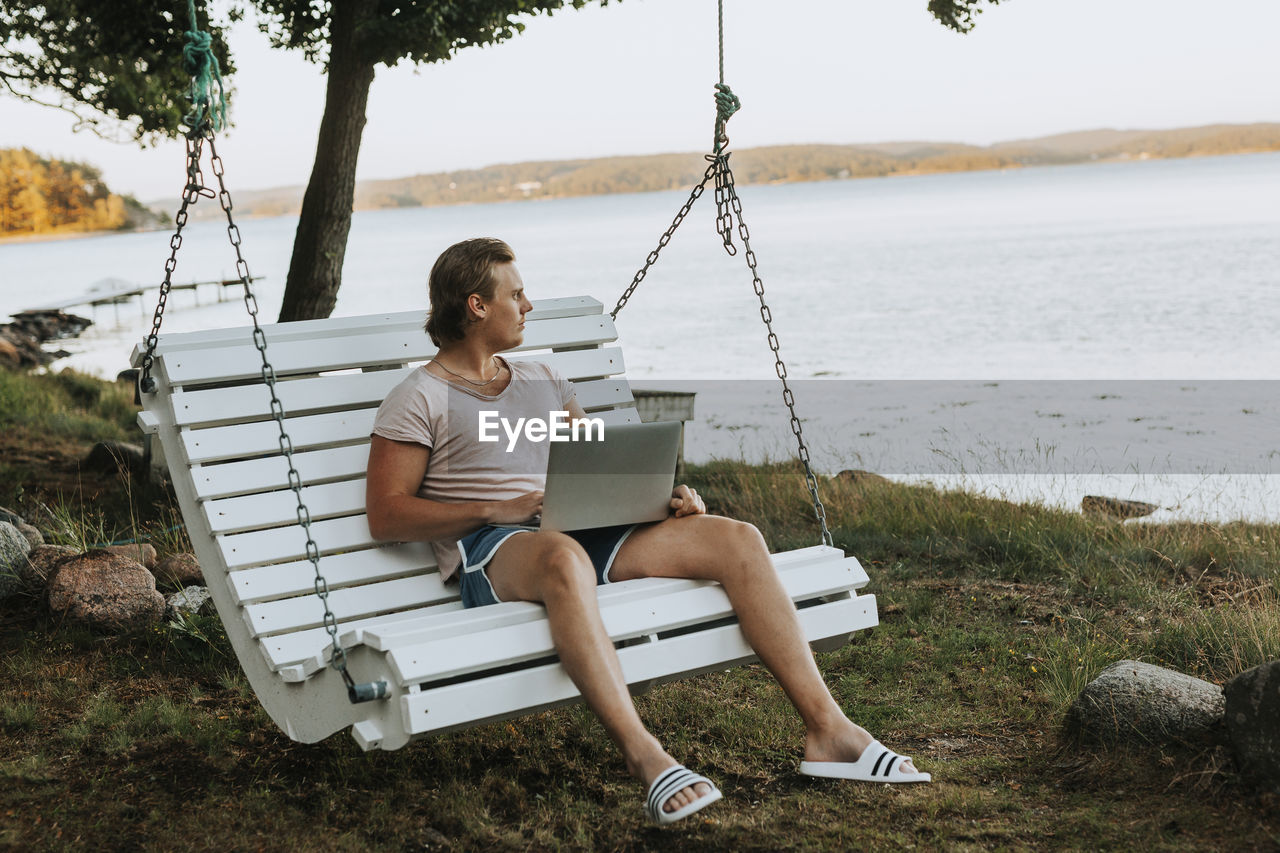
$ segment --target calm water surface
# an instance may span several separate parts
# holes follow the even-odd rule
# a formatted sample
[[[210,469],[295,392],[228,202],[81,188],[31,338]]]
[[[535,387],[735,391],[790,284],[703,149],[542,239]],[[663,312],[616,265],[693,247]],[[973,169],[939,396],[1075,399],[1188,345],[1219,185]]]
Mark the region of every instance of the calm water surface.
[[[992,381],[1019,379],[1280,379],[1280,153],[741,188],[744,208],[790,377],[841,379],[800,412],[826,442],[814,459],[830,468],[884,454],[880,445],[903,422],[961,403]],[[426,271],[442,247],[466,237],[489,233],[512,243],[532,298],[589,293],[611,307],[687,194],[674,192],[517,203],[359,212],[354,217],[337,315],[424,307]],[[649,386],[676,380],[767,380],[775,373],[745,263],[725,254],[714,231],[711,199],[704,196],[618,320],[631,378]],[[0,315],[77,294],[104,277],[158,282],[168,250],[166,232],[0,245]],[[690,456],[784,454],[790,434],[778,405],[776,427],[761,424],[777,390],[760,381],[757,401],[738,384],[700,394]],[[132,305],[97,310],[98,326],[71,347],[80,351],[65,364],[110,375],[123,367],[151,309]],[[264,313],[273,317],[281,296],[296,218],[244,221],[244,250],[254,274],[268,276],[259,289]],[[217,278],[232,273],[234,260],[222,228],[205,222],[188,228],[175,281]],[[853,397],[860,382],[885,379],[954,380],[904,414],[890,405],[860,408]],[[241,303],[212,304],[208,289],[198,309],[191,294],[174,294],[165,328],[183,330],[244,324]],[[1255,420],[1200,430],[1206,441],[1228,442],[1243,433],[1280,435],[1275,394],[1247,405]],[[1239,509],[1202,512],[1280,519],[1280,501],[1267,475],[1262,488],[1227,486]],[[1006,438],[998,451],[1037,452],[1071,442],[1071,430],[1052,422],[1045,433]],[[1185,509],[1200,480],[1162,492],[1148,480],[1131,487]],[[1063,385],[1045,381],[1040,410],[1071,416],[1075,400],[1061,398]],[[1102,414],[1114,427],[1160,412]],[[1273,461],[1264,453],[1254,461],[1265,476]],[[982,424],[1000,416],[988,407],[975,415]],[[1060,502],[1078,501],[1073,484]]]

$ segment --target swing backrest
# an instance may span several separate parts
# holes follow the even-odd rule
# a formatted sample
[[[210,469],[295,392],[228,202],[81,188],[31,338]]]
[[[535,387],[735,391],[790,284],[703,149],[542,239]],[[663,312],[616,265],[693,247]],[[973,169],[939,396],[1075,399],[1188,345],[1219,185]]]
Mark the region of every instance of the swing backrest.
[[[141,419],[147,432],[172,427],[165,453],[178,452],[189,479],[174,475],[174,484],[197,556],[230,635],[242,631],[260,647],[270,667],[287,680],[303,680],[322,668],[328,647],[315,578],[279,438],[262,378],[262,361],[248,327],[161,337],[157,349],[158,392],[148,397]],[[370,429],[379,403],[394,386],[435,352],[418,311],[395,314],[281,324],[264,328],[297,469],[333,612],[345,631],[459,609],[456,586],[441,583],[428,547],[422,543],[384,544],[371,537],[365,515],[365,477]],[[509,355],[512,360],[535,358],[553,365],[574,382],[580,404],[607,424],[639,422],[618,347],[613,323],[596,300],[580,297],[539,301],[528,316],[524,345]]]

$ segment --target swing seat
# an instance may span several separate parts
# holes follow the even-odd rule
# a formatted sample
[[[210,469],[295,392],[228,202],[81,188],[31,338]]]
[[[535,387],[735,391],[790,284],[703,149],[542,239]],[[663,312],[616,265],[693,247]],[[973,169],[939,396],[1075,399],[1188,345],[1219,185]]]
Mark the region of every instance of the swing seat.
[[[293,740],[313,743],[347,726],[363,749],[398,749],[410,740],[572,703],[581,698],[555,656],[543,607],[518,601],[465,611],[455,584],[443,584],[425,543],[385,543],[371,537],[365,515],[365,478],[370,430],[378,406],[394,385],[434,353],[419,311],[289,323],[264,327],[303,491],[348,666],[358,682],[386,681],[388,698],[351,705],[342,678],[327,665],[332,650],[296,504],[249,328],[161,335],[155,354],[156,393],[145,395],[139,422],[168,468],[194,550],[238,661],[266,712]],[[642,578],[601,587],[599,597],[605,625],[616,646],[627,682],[633,690],[754,660],[722,589],[716,582]],[[585,410],[611,424],[639,422],[611,319],[594,298],[540,300],[527,318],[525,344],[509,358],[545,360],[571,379]],[[796,604],[807,640],[819,651],[841,647],[854,631],[878,624],[875,596],[855,593],[868,582],[859,562],[832,547],[818,546],[772,555],[783,583]],[[131,362],[140,366],[144,347],[138,347]]]

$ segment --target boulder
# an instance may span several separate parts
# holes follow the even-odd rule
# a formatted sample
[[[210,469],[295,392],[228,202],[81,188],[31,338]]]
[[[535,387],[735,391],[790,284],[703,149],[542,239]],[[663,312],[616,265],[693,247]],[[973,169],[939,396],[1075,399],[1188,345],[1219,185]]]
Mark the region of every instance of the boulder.
[[[117,441],[103,441],[94,445],[83,464],[85,468],[96,471],[111,472],[123,469],[131,473],[145,473],[148,467],[143,448],[133,444]]]
[[[40,545],[31,549],[27,556],[27,563],[22,575],[23,583],[30,587],[44,588],[59,564],[78,553],[75,549],[67,546],[49,545]]]
[[[16,370],[23,365],[23,360],[17,346],[5,337],[0,337],[0,367],[12,370]]]
[[[206,586],[191,585],[168,597],[166,603],[166,616],[171,619],[180,614],[195,614],[203,612],[211,613],[214,608],[211,596]]]
[[[195,555],[188,553],[178,553],[166,557],[158,562],[153,568],[153,572],[159,581],[186,585],[191,584],[202,584],[204,580],[201,569]]]
[[[64,560],[57,568],[49,583],[49,606],[52,611],[101,629],[116,630],[145,626],[159,620],[165,612],[166,599],[155,589],[155,579],[144,566],[125,557],[99,549]]]
[[[30,544],[14,525],[0,520],[0,600],[5,599],[20,591],[24,585],[22,579],[27,563],[27,555],[31,549]]]
[[[34,548],[45,544],[43,537],[39,530],[32,525],[22,522],[14,526],[26,538],[30,546]]]
[[[0,522],[6,522],[16,527],[18,524],[25,523],[24,517],[17,513],[5,507],[0,507]]]
[[[841,471],[836,475],[836,479],[850,482],[858,485],[877,484],[886,484],[892,482],[881,475],[866,471],[857,469],[847,469]]]
[[[1274,660],[1236,675],[1224,687],[1227,733],[1241,772],[1280,794],[1280,660]]]
[[[1177,742],[1189,743],[1219,736],[1223,722],[1224,702],[1221,688],[1209,682],[1165,668],[1132,660],[1123,660],[1109,666],[1087,685],[1068,710],[1067,729],[1084,741],[1099,743],[1128,742],[1142,744]]]
[[[1160,507],[1154,504],[1133,500],[1095,496],[1085,496],[1081,502],[1082,512],[1103,515],[1121,519],[1144,517],[1155,512]]]
[[[142,543],[144,544],[127,544],[106,546],[101,549],[109,553],[125,557],[141,564],[149,570],[156,569],[158,553],[153,545]]]

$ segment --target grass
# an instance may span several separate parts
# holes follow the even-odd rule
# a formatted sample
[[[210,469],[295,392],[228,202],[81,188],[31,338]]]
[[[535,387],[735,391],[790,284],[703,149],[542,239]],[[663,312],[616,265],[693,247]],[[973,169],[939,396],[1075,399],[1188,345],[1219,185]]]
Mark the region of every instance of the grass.
[[[1059,511],[912,486],[832,482],[822,485],[835,544],[863,561],[883,624],[818,660],[837,699],[859,722],[936,774],[933,786],[911,789],[818,782],[798,776],[801,725],[767,672],[756,664],[660,687],[636,699],[642,716],[676,756],[720,782],[727,799],[676,830],[658,831],[640,819],[641,793],[591,714],[579,706],[425,740],[393,753],[362,754],[345,734],[311,745],[293,743],[266,718],[242,677],[217,619],[197,616],[122,636],[103,636],[63,623],[26,598],[0,603],[0,831],[0,848],[352,850],[733,849],[1275,849],[1280,843],[1280,798],[1247,787],[1220,746],[1080,752],[1060,732],[1065,706],[1101,668],[1122,657],[1162,663],[1216,682],[1280,654],[1280,528],[1261,525],[1125,525]],[[715,511],[756,521],[776,550],[812,544],[817,538],[808,497],[795,466],[721,463],[691,469],[689,478]],[[117,535],[134,525],[167,552],[183,546],[170,503],[106,478],[96,499],[47,498],[78,538]],[[24,498],[47,489],[33,471]]]

